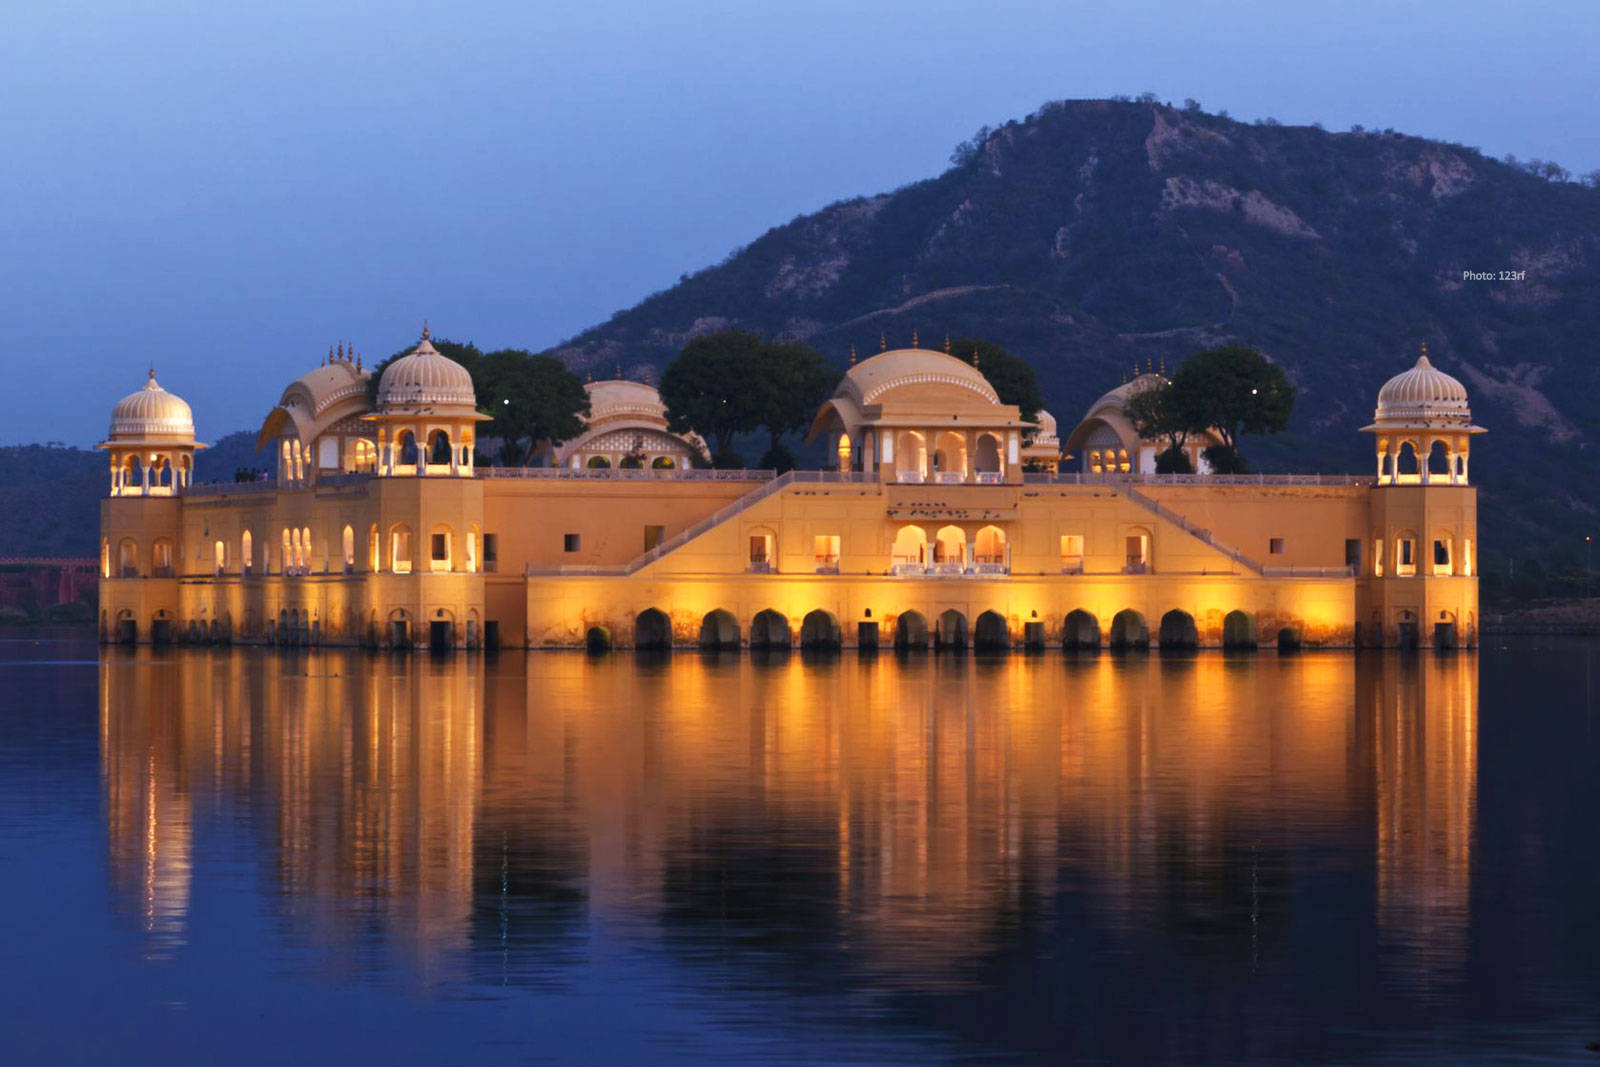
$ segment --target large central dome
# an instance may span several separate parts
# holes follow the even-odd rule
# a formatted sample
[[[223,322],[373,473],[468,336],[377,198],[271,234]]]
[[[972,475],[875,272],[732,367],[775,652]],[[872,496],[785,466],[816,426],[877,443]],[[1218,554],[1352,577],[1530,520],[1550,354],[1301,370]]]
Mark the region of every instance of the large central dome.
[[[419,344],[409,353],[391,363],[383,372],[377,394],[378,411],[386,413],[408,410],[476,409],[475,391],[471,376],[464,367],[440,353],[425,335]]]

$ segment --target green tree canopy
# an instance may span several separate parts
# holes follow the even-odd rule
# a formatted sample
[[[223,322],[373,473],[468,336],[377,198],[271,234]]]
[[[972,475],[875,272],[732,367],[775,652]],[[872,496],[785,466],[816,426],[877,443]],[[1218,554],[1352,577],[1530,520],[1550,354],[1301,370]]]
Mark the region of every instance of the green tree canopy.
[[[1295,392],[1282,370],[1254,348],[1241,345],[1226,345],[1197,352],[1186,360],[1172,376],[1170,402],[1181,412],[1180,419],[1190,433],[1214,429],[1223,444],[1206,452],[1219,473],[1242,469],[1242,459],[1238,450],[1238,438],[1244,434],[1274,434],[1284,429],[1292,411]]]
[[[720,466],[734,463],[733,440],[737,434],[751,432],[763,424],[763,398],[766,391],[762,385],[760,361],[767,344],[758,333],[726,329],[692,338],[663,374],[659,392],[667,408],[669,427],[678,434],[693,430],[711,439],[714,451],[713,460]]]
[[[581,381],[556,356],[517,349],[500,349],[481,357],[474,378],[479,408],[492,419],[482,430],[482,435],[501,438],[501,455],[506,462],[530,463],[542,442],[556,444],[580,435],[584,427],[583,416],[589,412],[589,397]]]
[[[977,367],[994,388],[1002,403],[1016,405],[1019,409],[1023,420],[1032,421],[1043,406],[1043,397],[1032,366],[994,342],[970,338],[959,338],[950,342],[950,351],[960,359]]]
[[[801,342],[780,341],[766,343],[761,350],[757,383],[760,388],[759,425],[769,433],[770,454],[780,454],[782,436],[802,430],[809,424],[835,384],[837,376],[830,368],[822,354]]]

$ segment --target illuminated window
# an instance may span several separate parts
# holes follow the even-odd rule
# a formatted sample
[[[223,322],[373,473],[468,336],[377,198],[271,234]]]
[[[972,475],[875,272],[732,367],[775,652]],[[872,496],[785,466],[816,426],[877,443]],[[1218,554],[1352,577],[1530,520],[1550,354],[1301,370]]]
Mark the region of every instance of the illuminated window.
[[[1396,574],[1402,576],[1410,576],[1416,574],[1416,560],[1415,541],[1414,537],[1404,535],[1397,539],[1395,551]]]
[[[430,571],[449,571],[452,566],[452,540],[451,531],[447,528],[438,528],[430,534],[429,547]]]
[[[391,532],[391,567],[393,572],[399,574],[410,573],[412,568],[411,555],[411,533],[410,528],[402,525],[393,528]]]
[[[1065,534],[1060,536],[1059,543],[1060,563],[1063,569],[1072,570],[1081,570],[1083,562],[1084,548],[1084,536],[1080,534]]]
[[[213,547],[213,564],[215,574],[220,575],[224,573],[226,564],[226,546],[224,541],[220,540],[215,540]]]
[[[1384,573],[1384,542],[1382,538],[1374,538],[1373,567],[1373,572],[1375,577],[1382,577]]]
[[[173,573],[173,556],[172,543],[165,539],[160,539],[154,542],[152,554],[152,577],[171,577]]]
[[[838,568],[840,553],[840,535],[816,535],[813,539],[815,565],[820,569],[827,568]]]

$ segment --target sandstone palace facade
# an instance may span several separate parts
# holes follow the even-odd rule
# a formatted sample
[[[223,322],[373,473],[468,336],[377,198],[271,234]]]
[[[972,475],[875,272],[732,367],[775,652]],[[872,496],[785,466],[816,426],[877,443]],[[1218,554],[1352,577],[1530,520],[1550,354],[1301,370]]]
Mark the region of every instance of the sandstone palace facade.
[[[1124,413],[1128,396],[1161,380],[1146,374],[1104,396],[1062,443],[1048,414],[1026,423],[975,367],[946,354],[914,348],[884,352],[851,367],[811,427],[837,461],[828,469],[783,473],[698,469],[699,438],[670,433],[657,391],[642,382],[594,382],[586,434],[548,451],[551,467],[485,469],[474,462],[480,415],[470,375],[424,339],[387,367],[371,402],[368,371],[335,357],[291,383],[261,429],[277,468],[273,480],[204,486],[193,481],[196,440],[189,406],[154,380],[116,405],[107,442],[111,489],[101,508],[101,635],[116,642],[212,641],[409,648],[731,647],[1038,648],[1473,645],[1477,636],[1476,493],[1467,476],[1473,426],[1463,386],[1422,359],[1381,387],[1372,426],[1377,470],[1367,477],[1154,475],[1154,444],[1140,440]]]

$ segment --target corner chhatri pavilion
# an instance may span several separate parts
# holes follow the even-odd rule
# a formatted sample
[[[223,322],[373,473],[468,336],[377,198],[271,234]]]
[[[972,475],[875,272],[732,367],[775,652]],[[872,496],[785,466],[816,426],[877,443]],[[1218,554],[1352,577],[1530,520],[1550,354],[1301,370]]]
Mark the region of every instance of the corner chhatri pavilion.
[[[1464,387],[1423,358],[1380,390],[1374,422],[1376,477],[1164,475],[1149,473],[1157,444],[1139,439],[1124,411],[1132,392],[1161,383],[1150,373],[1100,398],[1064,442],[1078,469],[1063,471],[1054,418],[1043,412],[1031,423],[1002,401],[979,369],[947,354],[916,348],[886,351],[851,367],[811,425],[836,465],[786,473],[697,469],[703,440],[669,432],[659,395],[647,382],[591,382],[591,414],[583,436],[546,451],[553,466],[523,469],[475,465],[479,413],[469,372],[437,351],[426,336],[410,353],[388,365],[369,404],[369,372],[343,351],[289,385],[263,425],[259,443],[277,458],[275,480],[234,484],[193,484],[194,426],[189,406],[154,379],[114,407],[108,439],[110,494],[102,503],[101,637],[118,642],[205,641],[417,647],[1030,647],[1472,645],[1477,637],[1476,493],[1467,480],[1473,426]]]

